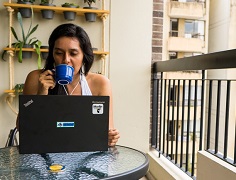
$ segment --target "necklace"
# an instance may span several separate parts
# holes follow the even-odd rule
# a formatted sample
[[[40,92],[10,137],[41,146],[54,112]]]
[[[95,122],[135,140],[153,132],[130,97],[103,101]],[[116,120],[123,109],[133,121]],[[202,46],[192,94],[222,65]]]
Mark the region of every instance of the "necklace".
[[[78,82],[71,92],[70,94],[71,96],[79,84],[80,83],[80,79]],[[66,93],[66,95],[70,95],[69,94],[66,89],[64,85],[62,85]]]

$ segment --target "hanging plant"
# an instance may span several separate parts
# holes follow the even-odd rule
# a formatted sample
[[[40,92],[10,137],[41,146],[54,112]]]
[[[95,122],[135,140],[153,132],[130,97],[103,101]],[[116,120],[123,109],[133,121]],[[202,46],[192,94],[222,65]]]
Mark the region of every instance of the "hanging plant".
[[[89,6],[90,8],[92,3],[96,3],[96,0],[84,0],[84,3],[87,3]]]
[[[22,8],[18,8],[18,9],[21,14],[23,18],[30,18],[32,15],[31,9],[29,8],[24,8],[26,7]],[[34,0],[18,0],[17,3],[20,4],[27,4],[31,5],[36,1]]]
[[[38,67],[40,70],[41,66],[41,58],[40,51],[41,41],[34,37],[31,38],[31,35],[37,30],[38,26],[38,24],[36,25],[32,28],[33,20],[33,11],[31,8],[32,13],[31,22],[28,30],[26,34],[26,32],[24,29],[21,13],[19,11],[17,14],[17,19],[19,23],[21,30],[22,39],[20,39],[15,30],[12,26],[11,29],[11,31],[16,40],[16,42],[12,43],[12,45],[15,49],[15,53],[17,48],[19,48],[18,55],[18,62],[22,63],[22,59],[25,58],[31,58],[32,56],[32,52],[30,51],[25,51],[23,52],[22,48],[32,48],[34,47],[36,52],[38,56]],[[2,54],[2,58],[4,61],[4,54],[6,53],[6,49]],[[26,54],[31,53],[28,55]]]
[[[96,20],[97,14],[95,13],[87,13],[83,14],[85,15],[85,20],[89,22],[95,22]],[[96,3],[96,0],[83,0],[85,1],[83,2],[88,4],[88,7],[82,7],[85,9],[98,9],[96,7],[92,7],[92,5],[91,7],[92,3]]]
[[[63,11],[64,17],[65,19],[71,21],[75,20],[76,14],[76,12],[70,11]],[[65,3],[61,5],[62,7],[73,8],[79,8],[80,6],[73,3],[66,3],[68,2]]]
[[[16,84],[13,90],[14,90],[15,94],[18,95],[22,94],[23,93],[24,85],[25,84]]]
[[[41,11],[42,17],[45,19],[53,19],[54,15],[55,10],[54,12],[54,10],[44,9],[42,10]],[[55,7],[56,5],[53,4],[53,2],[54,0],[51,1],[51,4],[50,1],[51,0],[41,0],[41,1],[40,5],[43,6],[51,6]]]

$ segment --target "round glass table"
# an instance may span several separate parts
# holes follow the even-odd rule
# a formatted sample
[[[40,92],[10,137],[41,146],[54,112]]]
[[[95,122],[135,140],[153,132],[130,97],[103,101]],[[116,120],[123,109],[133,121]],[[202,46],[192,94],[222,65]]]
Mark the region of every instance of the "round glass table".
[[[109,179],[136,180],[144,176],[148,170],[149,162],[147,156],[143,153],[137,150],[130,148],[122,146],[114,146],[116,147],[109,148],[109,150],[105,152],[85,152],[63,153],[30,154],[19,154],[18,147],[9,147],[0,149],[0,179],[2,180],[25,179],[23,180],[32,179],[46,179],[50,180],[59,179],[87,179]]]

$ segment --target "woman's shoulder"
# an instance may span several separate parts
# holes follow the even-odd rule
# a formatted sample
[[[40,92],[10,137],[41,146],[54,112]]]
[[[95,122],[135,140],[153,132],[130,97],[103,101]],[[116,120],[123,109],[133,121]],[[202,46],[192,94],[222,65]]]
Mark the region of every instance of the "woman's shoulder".
[[[110,93],[111,86],[110,81],[106,76],[100,74],[92,73],[88,73],[88,76],[87,74],[86,79],[88,83],[93,95],[109,95]]]
[[[37,69],[35,70],[31,70],[33,71],[29,72],[28,76],[33,76],[38,75],[43,72],[42,71],[41,69]]]
[[[42,70],[32,70],[34,71],[29,72],[25,81],[25,83],[23,93],[26,94],[37,94],[38,84],[38,79],[40,74]]]
[[[93,73],[88,73],[87,78],[86,76],[87,81],[89,81],[93,83],[99,84],[110,83],[110,80],[105,76],[101,74]]]

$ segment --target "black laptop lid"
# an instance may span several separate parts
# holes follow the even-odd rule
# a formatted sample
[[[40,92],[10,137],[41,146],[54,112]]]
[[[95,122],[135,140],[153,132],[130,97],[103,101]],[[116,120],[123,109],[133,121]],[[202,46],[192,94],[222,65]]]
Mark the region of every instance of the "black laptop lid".
[[[108,136],[109,114],[109,96],[76,96],[54,95],[19,95],[19,152],[22,153],[39,153],[62,152],[74,152],[97,151],[108,151]]]

